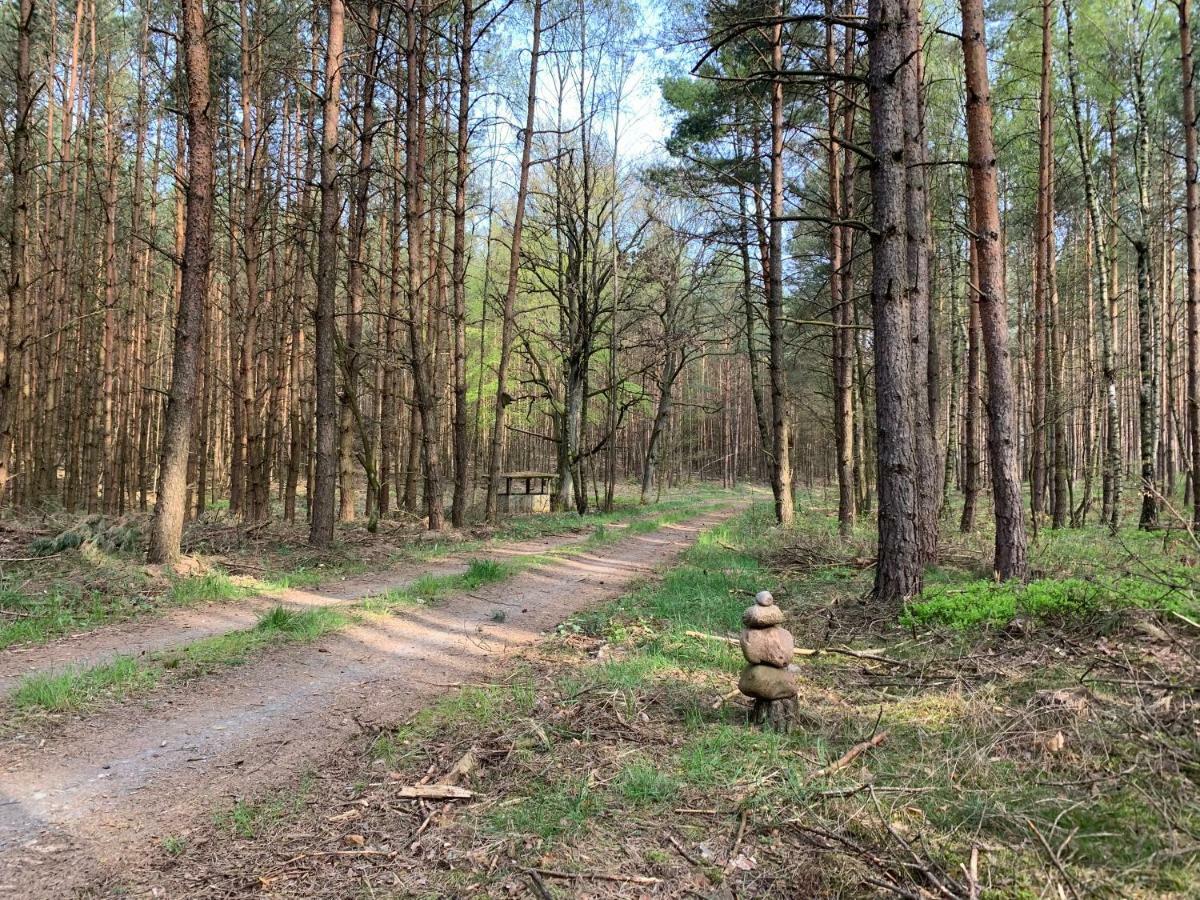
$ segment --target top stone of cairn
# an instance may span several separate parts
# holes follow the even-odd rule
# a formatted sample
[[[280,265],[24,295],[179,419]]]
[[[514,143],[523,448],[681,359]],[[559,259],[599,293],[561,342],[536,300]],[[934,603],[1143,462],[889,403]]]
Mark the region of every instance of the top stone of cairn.
[[[774,605],[775,602],[773,596],[769,591],[764,590],[757,593],[755,597],[755,603],[760,606],[766,607]]]

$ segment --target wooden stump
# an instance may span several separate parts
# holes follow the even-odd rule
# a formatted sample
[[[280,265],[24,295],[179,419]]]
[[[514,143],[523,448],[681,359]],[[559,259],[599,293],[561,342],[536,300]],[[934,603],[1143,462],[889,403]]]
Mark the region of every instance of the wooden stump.
[[[778,700],[755,699],[750,715],[750,720],[752,724],[768,728],[781,733],[788,733],[799,721],[799,705],[796,696]]]

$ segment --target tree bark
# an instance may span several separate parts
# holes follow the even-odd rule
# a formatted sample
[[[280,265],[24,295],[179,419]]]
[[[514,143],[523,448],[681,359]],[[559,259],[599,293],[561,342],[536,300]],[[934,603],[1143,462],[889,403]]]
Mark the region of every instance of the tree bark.
[[[522,150],[508,264],[507,281],[502,310],[501,342],[497,373],[497,383],[488,470],[488,484],[485,505],[485,517],[489,523],[496,523],[498,514],[498,497],[504,440],[505,412],[508,401],[507,386],[508,372],[513,342],[514,314],[520,264],[520,253],[526,202],[528,192],[537,98],[537,78],[540,55],[542,0],[533,0],[532,43],[529,70],[525,126],[522,135]]]
[[[451,514],[452,523],[456,528],[464,525],[469,492],[469,460],[466,351],[466,205],[469,175],[471,73],[475,13],[474,0],[464,0],[459,65],[459,88],[455,150],[456,154],[452,264],[454,389],[453,434],[454,484]]]
[[[339,205],[336,181],[345,10],[343,0],[329,0],[328,41],[326,55],[320,170],[321,213],[319,229],[315,319],[316,397],[316,429],[315,470],[309,540],[314,546],[325,547],[332,543],[335,529],[335,499],[338,475],[338,403],[336,383],[336,276]]]
[[[772,415],[772,479],[774,488],[776,520],[780,525],[789,526],[794,518],[794,508],[790,451],[790,422],[788,418],[784,351],[783,292],[782,264],[783,256],[784,139],[783,78],[782,22],[775,22],[772,34],[772,67],[775,74],[771,86],[771,182],[769,235],[771,260],[768,301],[769,360]],[[783,14],[778,2],[775,8],[777,17]]]
[[[909,343],[906,189],[907,181],[904,130],[904,97],[897,73],[904,64],[903,0],[870,0],[867,13],[870,25],[868,87],[871,122],[871,146],[875,158],[871,175],[874,217],[872,236],[873,267],[871,290],[874,328],[878,478],[878,547],[874,596],[886,604],[903,604],[921,591],[922,569],[916,531],[916,507],[914,409],[910,397],[912,356]]]
[[[15,103],[15,123],[12,134],[11,178],[12,184],[12,209],[8,236],[9,266],[6,289],[7,302],[6,335],[0,343],[0,431],[0,509],[9,498],[9,481],[12,476],[16,425],[16,406],[20,385],[25,342],[23,331],[26,295],[25,244],[29,206],[32,169],[30,152],[31,108],[33,99],[30,48],[35,12],[34,0],[19,0],[17,29]]]
[[[210,111],[209,50],[202,0],[182,0],[183,24],[183,47],[187,79],[188,173],[186,192],[186,220],[179,307],[176,322],[171,386],[165,416],[159,466],[159,481],[148,559],[158,563],[172,563],[179,558],[186,499],[186,479],[196,393],[198,363],[203,335],[202,325],[207,296],[211,251],[214,180],[214,131]]]
[[[1178,9],[1182,67],[1182,111],[1185,140],[1187,273],[1186,318],[1187,344],[1186,379],[1187,429],[1190,447],[1184,449],[1188,456],[1193,505],[1192,524],[1194,529],[1200,529],[1200,491],[1194,490],[1200,471],[1200,188],[1198,184],[1198,164],[1195,86],[1195,68],[1190,18],[1191,0],[1179,0]]]
[[[929,385],[931,374],[929,366],[931,315],[929,214],[927,203],[927,154],[925,136],[921,22],[922,0],[905,0],[902,15],[902,37],[906,62],[900,73],[904,111],[903,115],[906,164],[907,304],[910,318],[911,386],[909,397],[912,404],[915,449],[916,529],[919,556],[923,565],[937,558],[940,495],[937,441]]]
[[[978,306],[987,364],[989,449],[996,528],[994,570],[1003,581],[1028,577],[1027,546],[1017,448],[1018,432],[1015,394],[1008,345],[1007,305],[1004,287],[1001,226],[982,0],[961,0],[968,145],[968,164],[971,169],[976,220],[974,238],[978,252],[980,285]]]

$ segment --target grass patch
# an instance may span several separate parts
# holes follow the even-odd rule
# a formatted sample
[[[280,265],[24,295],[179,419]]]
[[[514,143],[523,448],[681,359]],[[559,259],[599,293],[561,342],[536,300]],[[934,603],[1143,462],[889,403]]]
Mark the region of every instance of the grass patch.
[[[901,624],[907,627],[940,625],[959,630],[988,626],[1004,626],[1020,616],[1042,621],[1075,620],[1127,608],[1168,609],[1191,612],[1195,609],[1194,590],[1189,587],[1175,587],[1168,582],[1128,576],[1116,578],[1102,576],[1093,578],[1043,578],[1024,584],[1004,583],[982,580],[953,584],[937,584],[925,590],[920,600],[908,605],[900,617]]]
[[[530,793],[497,809],[487,817],[487,825],[494,834],[510,837],[518,835],[537,838],[549,842],[579,832],[588,820],[604,809],[603,799],[584,779],[571,778],[562,783],[535,785]]]
[[[305,775],[294,791],[276,794],[262,799],[252,801],[243,799],[236,801],[231,808],[216,815],[215,820],[218,827],[235,837],[247,840],[255,839],[271,827],[302,808],[313,786],[313,777]]]
[[[200,575],[174,579],[169,594],[169,601],[174,605],[185,605],[208,602],[218,602],[241,598],[254,594],[252,589],[234,583],[230,577],[222,573],[208,573]]]
[[[677,780],[657,766],[647,761],[638,761],[625,766],[615,782],[616,789],[623,799],[636,806],[659,805],[674,801],[679,791],[679,784]]]
[[[157,673],[144,667],[131,657],[122,656],[104,665],[86,669],[74,669],[58,673],[39,673],[25,677],[11,695],[11,703],[19,710],[43,710],[49,712],[65,712],[79,710],[109,698],[126,696],[144,691],[154,686],[158,679]]]

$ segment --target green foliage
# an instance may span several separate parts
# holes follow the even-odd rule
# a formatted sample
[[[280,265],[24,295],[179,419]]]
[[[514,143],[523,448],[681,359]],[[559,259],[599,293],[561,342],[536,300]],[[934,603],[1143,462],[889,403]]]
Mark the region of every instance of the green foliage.
[[[615,783],[616,789],[626,801],[638,806],[648,806],[666,803],[674,800],[679,792],[679,783],[674,777],[662,771],[661,767],[645,760],[639,760],[629,764],[622,770]]]
[[[137,551],[141,544],[141,534],[137,527],[131,523],[110,521],[101,516],[91,516],[56,535],[38,538],[30,543],[30,551],[33,556],[41,557],[54,555],[70,550],[77,549],[86,545],[105,553],[132,553]]]
[[[962,584],[932,586],[923,593],[921,599],[907,606],[901,616],[901,623],[908,627],[941,625],[960,630],[983,626],[1003,626],[1020,616],[1042,621],[1078,619],[1130,607],[1147,608],[1190,608],[1193,601],[1192,590],[1181,591],[1144,578],[1099,576],[1092,578],[1044,578],[1024,584],[998,583],[988,580],[979,580]]]
[[[505,836],[518,835],[534,836],[544,841],[550,841],[580,831],[585,823],[603,809],[603,800],[584,779],[574,778],[558,784],[543,783],[531,785],[532,791],[515,803],[496,808],[488,817],[488,823],[493,831]]]
[[[79,710],[111,697],[125,696],[149,689],[157,682],[158,675],[131,657],[121,656],[106,664],[86,669],[73,669],[57,673],[37,673],[24,678],[12,694],[11,703],[15,708],[27,710],[38,709],[50,712],[62,712]]]
[[[253,590],[234,583],[230,577],[222,573],[207,573],[200,575],[177,578],[172,583],[169,595],[170,602],[177,605],[186,605],[195,603],[216,602],[241,598],[253,595]]]
[[[312,786],[312,776],[305,776],[293,792],[281,793],[255,801],[239,800],[228,810],[215,816],[216,825],[236,837],[250,839],[257,837],[270,827],[301,807]]]
[[[509,576],[510,570],[503,562],[489,559],[472,559],[469,563],[467,572],[461,576],[461,585],[468,590],[474,590],[486,584],[502,580]]]

